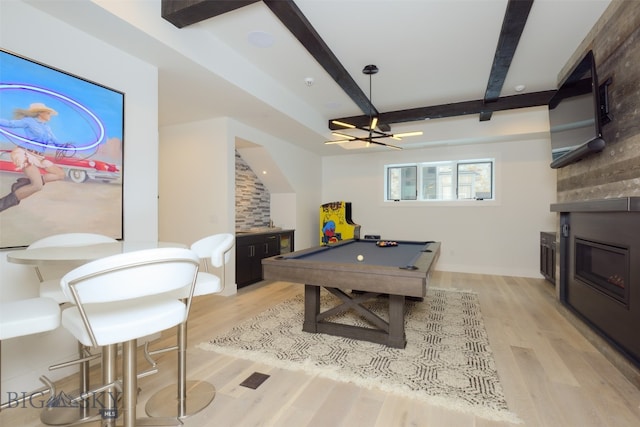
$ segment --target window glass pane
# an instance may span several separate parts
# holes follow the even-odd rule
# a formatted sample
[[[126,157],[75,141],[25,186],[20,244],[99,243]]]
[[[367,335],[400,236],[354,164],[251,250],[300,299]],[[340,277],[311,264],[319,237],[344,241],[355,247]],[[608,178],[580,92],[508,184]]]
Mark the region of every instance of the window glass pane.
[[[427,163],[419,163],[408,165],[386,166],[387,177],[386,200],[450,201],[455,200],[494,199],[493,190],[493,167],[494,161],[489,159],[484,160],[467,160],[463,162],[454,161]]]
[[[417,166],[405,166],[401,167],[388,167],[388,200],[416,200],[417,196]]]
[[[402,200],[415,200],[417,197],[417,166],[412,166],[408,167],[402,167]]]
[[[439,200],[450,200],[454,199],[454,192],[455,186],[453,182],[452,170],[453,168],[451,164],[446,165],[442,165],[437,167],[438,179],[438,190],[439,188],[438,197]]]
[[[438,200],[438,189],[437,168],[434,166],[430,166],[422,168],[422,198],[426,200]]]
[[[435,165],[426,165],[421,168],[422,174],[422,192],[421,196],[423,200],[449,200],[453,199],[453,190],[454,186],[452,180],[452,164],[445,164]]]
[[[387,173],[387,200],[400,200],[401,194],[401,168],[395,167],[389,167]]]
[[[458,165],[458,199],[492,199],[492,162],[481,162],[479,163],[466,163]]]

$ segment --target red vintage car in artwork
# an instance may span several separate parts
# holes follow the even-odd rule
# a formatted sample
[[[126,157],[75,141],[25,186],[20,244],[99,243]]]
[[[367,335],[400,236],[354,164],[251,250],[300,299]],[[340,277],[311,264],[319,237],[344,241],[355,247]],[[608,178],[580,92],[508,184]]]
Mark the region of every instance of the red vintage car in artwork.
[[[46,156],[47,159],[61,167],[65,171],[65,175],[73,182],[80,183],[87,181],[89,179],[106,182],[110,182],[120,178],[120,170],[117,165],[93,159],[82,159],[74,157],[65,157],[57,158]],[[10,156],[12,150],[0,150],[0,171],[22,173],[13,163]]]

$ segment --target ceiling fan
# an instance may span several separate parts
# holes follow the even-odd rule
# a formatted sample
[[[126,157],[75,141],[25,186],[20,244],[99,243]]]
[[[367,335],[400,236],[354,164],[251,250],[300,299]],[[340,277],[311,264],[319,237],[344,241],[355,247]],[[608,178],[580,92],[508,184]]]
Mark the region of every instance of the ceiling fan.
[[[346,129],[357,129],[361,131],[366,132],[366,136],[359,136],[351,135],[339,132],[332,132],[332,135],[342,139],[327,141],[324,144],[341,144],[353,141],[362,141],[366,142],[365,148],[371,144],[382,145],[394,149],[401,150],[402,148],[398,146],[380,141],[380,139],[384,139],[389,138],[400,141],[404,137],[423,135],[423,131],[407,132],[395,134],[382,131],[377,127],[378,121],[378,117],[373,115],[372,92],[372,75],[378,73],[379,69],[376,65],[370,64],[363,68],[362,73],[369,76],[369,104],[370,108],[369,115],[369,127],[361,127],[336,120],[331,121],[334,125],[340,126]]]

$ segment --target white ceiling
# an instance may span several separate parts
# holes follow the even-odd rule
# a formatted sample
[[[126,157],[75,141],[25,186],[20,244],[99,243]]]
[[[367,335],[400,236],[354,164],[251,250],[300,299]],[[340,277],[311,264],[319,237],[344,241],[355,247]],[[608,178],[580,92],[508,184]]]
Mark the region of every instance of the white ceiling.
[[[177,28],[160,17],[160,0],[135,1],[131,0],[24,0],[30,4],[158,67],[159,71],[159,122],[163,126],[220,116],[227,116],[322,155],[332,155],[350,152],[334,145],[324,145],[323,141],[331,138],[327,125],[329,119],[364,114],[263,3],[259,2],[181,29]],[[369,94],[369,77],[361,73],[366,64],[376,64],[380,70],[372,79],[372,102],[380,112],[482,99],[485,92],[508,0],[295,0],[296,4],[364,93]],[[535,0],[500,96],[514,95],[516,85],[525,85],[524,93],[554,89],[560,72],[611,0]],[[393,131],[424,130],[426,136],[403,139],[406,148],[424,146],[433,123],[439,120],[392,125]],[[249,35],[256,32],[273,40],[271,47],[259,47],[249,41]],[[478,122],[477,115],[459,120]],[[314,79],[311,87],[305,84],[306,77]]]

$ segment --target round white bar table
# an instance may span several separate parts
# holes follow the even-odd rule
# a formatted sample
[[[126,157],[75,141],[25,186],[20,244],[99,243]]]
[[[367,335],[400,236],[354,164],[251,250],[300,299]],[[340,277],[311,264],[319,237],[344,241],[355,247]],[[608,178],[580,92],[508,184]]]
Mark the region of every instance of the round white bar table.
[[[112,243],[104,243],[89,245],[52,247],[28,249],[11,251],[7,253],[7,261],[12,263],[35,266],[47,266],[74,265],[78,266],[89,262],[95,260],[109,256],[132,251],[157,248],[162,247],[177,247],[186,248],[185,244],[166,242],[129,242],[120,241]]]

